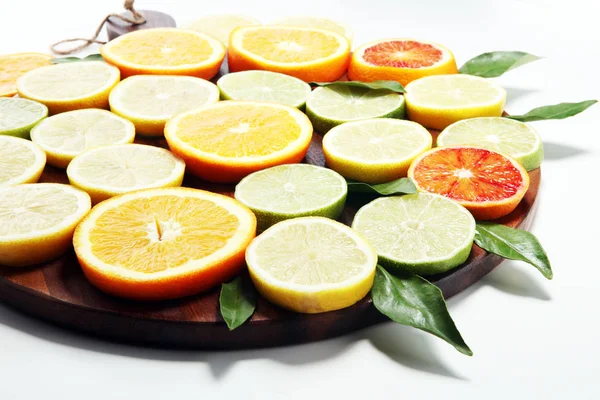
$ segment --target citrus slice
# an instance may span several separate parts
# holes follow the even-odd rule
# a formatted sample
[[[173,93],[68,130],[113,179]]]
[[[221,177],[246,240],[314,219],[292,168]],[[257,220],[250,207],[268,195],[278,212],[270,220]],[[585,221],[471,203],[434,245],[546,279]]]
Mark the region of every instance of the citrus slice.
[[[542,142],[538,133],[530,126],[522,122],[500,117],[482,117],[459,121],[449,126],[437,137],[437,146],[456,146],[461,145],[482,147],[508,155],[518,161],[528,171],[538,168],[541,164],[544,154]]]
[[[235,72],[247,70],[265,70],[282,73],[296,77],[306,82],[317,81],[335,81],[345,73],[349,62],[350,54],[350,45],[347,39],[343,36],[334,32],[317,29],[282,26],[255,26],[236,29],[231,35],[228,50],[228,64],[231,72]]]
[[[444,129],[449,125],[460,120],[477,117],[498,117],[502,115],[506,98],[506,91],[501,87],[489,79],[461,74],[449,75],[428,76],[409,83],[405,88],[405,95],[408,118],[427,127],[440,130]]]
[[[89,211],[91,206],[89,197],[86,193],[68,185],[49,183],[40,183],[0,187],[0,265],[19,267],[37,264],[49,261],[65,253],[70,247],[74,229],[80,221]]]
[[[346,37],[350,43],[352,43],[354,34],[349,27],[341,22],[322,17],[308,16],[287,16],[275,20],[270,24],[277,25],[282,25],[300,27],[313,28],[332,31]]]
[[[298,108],[303,108],[311,91],[310,86],[302,80],[283,74],[266,71],[245,71],[223,75],[217,82],[222,98],[228,100],[240,100],[263,101],[278,103]]]
[[[74,157],[88,150],[99,147],[116,144],[133,143],[135,135],[135,127],[131,122],[105,110],[95,109],[82,109],[63,113],[49,117],[34,127],[31,132],[31,139],[47,153],[48,164],[58,168],[66,168]]]
[[[387,90],[356,87],[336,86],[316,87],[309,96],[306,105],[306,112],[314,126],[315,130],[321,133],[325,133],[335,126],[347,122],[373,118],[404,118],[405,114],[404,98],[400,95]]]
[[[255,237],[256,221],[251,211],[232,198],[196,189],[182,188],[162,188],[138,191],[112,198],[94,207],[77,228],[73,240],[76,255],[87,279],[102,291],[112,295],[139,300],[160,300],[182,297],[198,293],[230,279],[244,267],[244,253],[248,243]]]
[[[431,134],[419,124],[409,121],[385,118],[346,123],[332,129],[324,136],[322,145],[327,166],[347,178],[369,183],[382,183],[405,177],[411,162],[419,155],[431,148],[432,144]]]
[[[217,15],[207,15],[197,19],[185,25],[184,28],[200,32],[214,37],[220,41],[224,46],[228,45],[230,35],[233,30],[240,27],[261,25],[260,21],[253,17],[241,15],[219,14]]]
[[[412,178],[418,190],[439,194],[456,201],[468,209],[477,220],[487,220],[499,218],[508,214],[515,209],[529,188],[529,177],[526,170],[516,161],[509,157],[493,151],[482,148],[465,146],[463,147],[443,147],[435,148],[423,154],[413,161],[408,172],[409,177]]]
[[[0,187],[5,186],[27,183],[34,183],[38,181],[44,169],[46,162],[46,155],[42,149],[30,141],[24,139],[8,136],[0,136]]]
[[[18,79],[17,86],[19,96],[40,102],[46,105],[52,114],[78,109],[91,108],[108,108],[108,98],[110,90],[119,82],[120,74],[118,69],[101,61],[65,63],[37,68],[25,74]]]
[[[263,231],[274,224],[287,219],[308,216],[321,216],[333,219],[337,219],[342,213],[345,203],[347,192],[347,184],[343,177],[329,169],[307,164],[291,164],[277,166],[253,173],[242,180],[235,188],[235,198],[250,208],[257,217],[259,231]]]
[[[165,127],[165,137],[171,150],[185,161],[189,171],[201,178],[213,182],[234,183],[253,172],[277,165],[301,162],[310,144],[313,129],[307,117],[298,109],[274,103],[239,101],[224,101],[193,111],[178,115],[168,121]]]
[[[196,31],[173,28],[154,28],[150,29],[143,29],[128,33],[108,42],[100,50],[104,60],[120,68],[123,77],[141,74],[168,75],[188,75],[206,79],[210,79],[216,75],[225,56],[225,48],[218,40],[210,36]]]
[[[359,234],[341,223],[322,217],[304,217],[284,221],[272,226],[251,242],[246,251],[246,260],[251,277],[258,292],[269,301],[282,307],[301,313],[316,313],[336,310],[350,306],[364,297],[372,286],[378,257],[372,246]]]
[[[385,39],[366,44],[356,49],[353,53],[348,72],[349,79],[368,82],[379,80],[393,80],[405,85],[415,80],[425,76],[445,74],[457,74],[458,70],[452,51],[438,44],[412,39]]]
[[[109,97],[111,111],[133,122],[138,133],[146,135],[160,136],[164,135],[164,127],[167,120],[175,115],[217,102],[219,98],[219,89],[212,83],[199,78],[183,76],[165,76],[140,75],[130,77],[122,81],[114,88]]]
[[[0,55],[0,97],[5,96],[14,96],[17,92],[16,83],[17,79],[25,73],[36,68],[43,66],[50,65],[52,57],[49,55],[38,53],[19,53],[19,54]]]
[[[31,129],[48,115],[48,108],[43,104],[30,100],[19,98],[0,98],[0,135],[6,135],[29,139]]]
[[[86,191],[90,196],[94,204],[116,195],[147,188],[176,187],[182,184],[185,166],[183,161],[167,150],[153,146],[134,144],[123,144],[96,148],[84,152],[73,159],[66,170],[69,181],[72,185]]]
[[[352,228],[364,235],[377,251],[380,263],[384,266],[423,275],[430,275],[445,272],[465,262],[470,253],[475,233],[475,221],[472,215],[463,207],[457,203],[442,196],[426,193],[418,193],[409,195],[379,198],[360,208],[353,221]]]

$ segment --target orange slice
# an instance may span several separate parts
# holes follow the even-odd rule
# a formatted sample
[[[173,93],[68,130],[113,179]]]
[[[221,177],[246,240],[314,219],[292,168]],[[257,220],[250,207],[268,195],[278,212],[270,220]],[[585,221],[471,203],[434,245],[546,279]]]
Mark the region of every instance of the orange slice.
[[[171,28],[154,28],[140,30],[123,35],[109,42],[101,48],[102,57],[108,62],[115,65],[120,69],[123,78],[133,75],[143,74],[166,75],[187,75],[210,79],[216,75],[225,56],[225,48],[219,41],[208,35],[196,31]]]
[[[0,97],[7,96],[13,96],[17,93],[16,82],[18,78],[27,72],[42,66],[50,65],[52,57],[49,55],[38,53],[19,53],[17,54],[4,55],[0,56]]]
[[[218,103],[178,115],[168,121],[165,127],[165,138],[172,152],[185,161],[187,170],[207,181],[230,183],[236,182],[251,173],[277,165],[301,162],[304,157],[310,144],[313,129],[308,117],[296,108],[273,103],[244,101],[223,101]]]
[[[282,73],[296,77],[306,82],[317,81],[334,81],[344,75],[348,66],[350,55],[350,45],[348,39],[337,33],[330,31],[318,29],[276,25],[274,26],[255,26],[238,28],[231,34],[228,50],[228,62],[230,71],[235,72],[247,70],[265,70]]]
[[[451,51],[438,44],[410,39],[387,39],[369,43],[360,47],[353,53],[348,72],[348,79],[368,82],[378,80],[393,80],[405,85],[412,81],[425,76],[443,74],[454,74],[458,73],[456,62]]]
[[[515,209],[529,188],[529,177],[526,170],[515,160],[500,153],[477,147],[440,147],[431,150],[418,157],[411,165],[407,175],[412,178],[418,190],[442,195],[458,202],[470,211],[477,220],[487,220],[499,218],[508,214]]]
[[[235,276],[244,265],[245,249],[255,236],[256,218],[248,208],[232,198],[196,189],[182,188],[141,190],[112,198],[97,205],[77,227],[73,240],[76,255],[85,275],[92,284],[107,293],[118,296],[140,300],[156,300],[176,298],[194,294],[206,290]]]

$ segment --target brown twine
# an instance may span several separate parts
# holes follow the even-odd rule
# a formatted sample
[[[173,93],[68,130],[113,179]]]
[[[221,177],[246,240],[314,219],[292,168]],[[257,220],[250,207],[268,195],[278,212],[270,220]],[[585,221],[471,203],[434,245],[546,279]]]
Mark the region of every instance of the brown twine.
[[[106,22],[112,17],[114,17],[131,24],[136,25],[142,24],[146,22],[145,18],[138,12],[133,7],[134,0],[125,0],[124,4],[124,8],[132,13],[133,19],[119,14],[113,13],[110,14],[105,17],[97,28],[92,38],[72,38],[59,41],[51,45],[50,49],[53,53],[61,55],[68,55],[79,51],[89,46],[93,43],[101,44],[105,44],[106,42],[97,39],[101,32]],[[67,43],[77,42],[81,41],[85,42],[77,46],[64,50],[57,49],[57,46]]]

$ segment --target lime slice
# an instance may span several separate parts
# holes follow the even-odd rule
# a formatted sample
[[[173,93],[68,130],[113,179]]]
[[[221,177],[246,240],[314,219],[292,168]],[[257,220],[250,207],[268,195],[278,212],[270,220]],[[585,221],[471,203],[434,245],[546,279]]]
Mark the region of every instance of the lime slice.
[[[387,197],[377,199],[359,209],[352,224],[352,228],[366,236],[376,249],[379,257],[379,262],[386,267],[396,268],[421,275],[430,275],[444,272],[464,263],[470,254],[475,232],[475,221],[472,215],[463,207],[457,203],[440,195],[425,193],[420,193],[397,197]]]
[[[325,133],[335,126],[347,122],[373,118],[403,118],[405,114],[404,97],[386,90],[376,90],[357,87],[335,86],[318,87],[311,92],[306,104],[306,111],[316,131]]]
[[[515,159],[529,171],[537,168],[541,165],[544,155],[541,138],[533,128],[522,122],[500,117],[482,117],[459,121],[449,126],[441,132],[437,139],[437,146],[457,146],[464,145],[481,147],[507,155]]]
[[[258,292],[270,302],[300,313],[315,313],[335,310],[350,306],[358,301],[368,293],[372,285],[377,261],[376,251],[362,236],[343,224],[323,217],[305,217],[287,220],[274,225],[252,241],[246,251],[246,260],[251,277]]]
[[[43,104],[30,100],[19,98],[4,98],[0,97],[0,135],[8,135],[22,138],[29,139],[30,135],[30,130],[38,123],[48,115],[48,108]]]
[[[288,164],[274,167],[253,173],[242,180],[235,188],[235,198],[247,206],[255,213],[258,223],[258,230],[261,231],[282,220],[306,216],[321,216],[337,220],[343,210],[347,193],[347,184],[343,177],[329,169],[307,164]]]
[[[302,108],[305,104],[308,97],[311,92],[310,86],[302,80],[283,74],[273,72],[253,70],[227,74],[223,76],[217,81],[217,85],[220,90],[222,98],[228,100],[248,100],[273,102],[287,105],[298,108]]]
[[[288,16],[277,19],[269,24],[276,25],[283,25],[301,27],[322,29],[331,31],[343,35],[351,42],[353,41],[353,33],[351,29],[343,23],[322,17],[306,16]]]
[[[219,100],[219,90],[213,83],[199,78],[186,76],[150,75],[136,75],[121,81],[111,92],[109,98],[110,107],[113,112],[133,122],[138,133],[147,135],[162,136],[164,132],[164,128],[166,121],[175,115],[215,103]]]
[[[175,187],[181,186],[183,178],[185,166],[183,161],[167,150],[153,146],[134,144],[123,144],[96,148],[85,152],[74,158],[66,170],[69,181],[72,185],[86,191],[90,196],[94,204],[116,195],[146,188]]]
[[[46,153],[35,144],[27,140],[10,136],[0,136],[0,187],[25,183],[34,183],[38,181],[42,173],[46,163]]]
[[[384,118],[345,123],[332,129],[323,137],[323,150],[327,166],[347,178],[369,183],[379,183],[388,182],[406,176],[410,163],[419,155],[431,148],[432,144],[431,134],[419,124],[409,121]]]
[[[31,134],[32,141],[39,145],[46,152],[48,159],[48,164],[60,168],[65,168],[75,156],[93,148],[116,144],[132,143],[135,136],[135,128],[131,122],[115,115],[109,111],[97,109],[85,109],[66,112],[47,118],[32,129]]]
[[[248,26],[261,25],[260,21],[255,18],[249,16],[239,15],[220,14],[218,15],[208,15],[197,19],[185,25],[183,28],[193,30],[213,36],[226,46],[228,45],[230,35],[233,30],[240,27]]]

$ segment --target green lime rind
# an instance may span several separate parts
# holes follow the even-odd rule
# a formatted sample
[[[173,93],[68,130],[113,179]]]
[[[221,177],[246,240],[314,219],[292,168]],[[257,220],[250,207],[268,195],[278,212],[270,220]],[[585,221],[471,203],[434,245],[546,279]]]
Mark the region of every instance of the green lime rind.
[[[378,198],[362,207],[357,213],[351,227],[365,236],[377,251],[380,263],[384,267],[426,276],[446,272],[464,263],[470,254],[475,234],[475,221],[472,215],[463,207],[457,203],[442,196],[428,193],[418,193],[409,195]]]
[[[313,125],[315,131],[324,134],[334,127],[346,122],[375,118],[388,118],[405,119],[406,115],[404,96],[385,89],[370,89],[358,87],[338,86],[316,87],[309,97],[306,104],[306,113]]]
[[[236,185],[234,197],[253,211],[257,218],[257,231],[261,232],[279,222],[289,219],[310,216],[319,216],[334,219],[339,218],[344,208],[347,196],[347,185],[345,179],[334,171],[325,168],[307,164],[287,164],[266,169],[249,175],[243,179]]]
[[[35,101],[26,99],[25,98],[0,98],[0,135],[7,135],[26,139],[30,139],[30,133],[31,129],[48,116],[48,108],[44,105]]]

